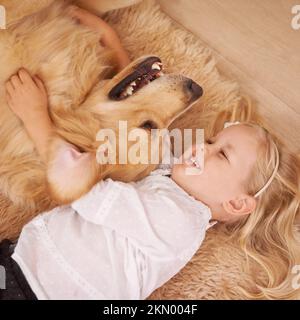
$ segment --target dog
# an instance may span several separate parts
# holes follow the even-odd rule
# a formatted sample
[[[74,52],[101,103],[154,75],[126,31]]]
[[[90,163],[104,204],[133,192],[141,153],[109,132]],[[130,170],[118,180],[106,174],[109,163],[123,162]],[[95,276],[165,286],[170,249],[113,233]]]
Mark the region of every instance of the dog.
[[[8,238],[13,239],[18,236],[23,226],[38,213],[49,210],[55,206],[71,202],[90,190],[93,185],[102,179],[109,178],[125,181],[133,181],[143,178],[155,168],[156,164],[99,164],[95,158],[100,145],[96,138],[100,129],[111,129],[117,133],[119,120],[127,121],[129,131],[134,128],[144,131],[149,137],[151,129],[165,129],[180,115],[188,110],[202,95],[202,88],[190,79],[178,74],[163,75],[161,60],[155,56],[144,56],[134,61],[119,73],[114,75],[114,61],[113,52],[99,44],[99,35],[76,23],[68,15],[68,4],[56,1],[48,7],[9,23],[7,29],[0,32],[0,60],[1,64],[0,85],[0,148],[0,239]],[[49,96],[49,112],[55,127],[55,135],[49,143],[48,163],[44,164],[40,159],[20,120],[14,115],[5,102],[4,82],[22,66],[37,75],[44,81]],[[138,83],[131,95],[127,93],[128,87],[134,81]],[[70,150],[70,144],[75,145],[77,149]]]

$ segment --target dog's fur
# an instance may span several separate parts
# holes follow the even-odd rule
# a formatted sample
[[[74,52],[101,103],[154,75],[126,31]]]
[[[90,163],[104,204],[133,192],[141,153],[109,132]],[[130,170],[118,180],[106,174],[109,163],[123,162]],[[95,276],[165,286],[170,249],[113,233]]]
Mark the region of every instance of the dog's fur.
[[[39,212],[49,209],[55,205],[70,202],[84,194],[98,181],[107,177],[125,181],[137,180],[146,176],[156,165],[99,165],[96,160],[96,151],[100,144],[96,140],[97,131],[106,127],[112,129],[118,134],[118,120],[127,120],[128,129],[139,128],[149,135],[149,131],[140,128],[144,121],[150,120],[160,128],[166,128],[174,118],[189,106],[191,93],[186,84],[188,79],[182,76],[173,74],[164,76],[152,82],[129,98],[119,101],[109,99],[108,94],[113,87],[133,71],[134,67],[146,58],[139,58],[110,80],[101,81],[113,72],[113,53],[100,46],[98,34],[78,24],[67,16],[68,6],[64,2],[58,1],[43,9],[14,21],[10,20],[8,29],[0,34],[1,89],[0,94],[1,115],[0,120],[0,238],[13,238],[18,235],[23,225]],[[21,123],[5,103],[4,82],[21,67],[24,67],[44,81],[48,92],[50,115],[55,125],[56,134],[49,144],[48,161],[46,165],[41,162],[30,139]],[[70,143],[74,144],[79,151],[70,151]],[[11,0],[9,8],[13,9]]]

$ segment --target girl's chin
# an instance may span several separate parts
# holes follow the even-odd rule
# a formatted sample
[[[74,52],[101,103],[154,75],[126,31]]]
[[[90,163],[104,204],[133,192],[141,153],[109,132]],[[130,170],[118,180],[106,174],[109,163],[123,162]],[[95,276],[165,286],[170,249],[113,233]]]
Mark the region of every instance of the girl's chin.
[[[201,175],[203,172],[204,171],[200,169],[202,168],[197,168],[196,166],[186,163],[180,163],[182,164],[178,164],[174,165],[173,169],[176,175],[176,172],[181,171],[181,174],[188,175]]]
[[[203,169],[202,171],[201,169],[194,166],[187,166],[183,169],[185,170],[185,175],[191,175],[189,176],[196,175],[194,176],[198,175],[201,175],[203,173]]]

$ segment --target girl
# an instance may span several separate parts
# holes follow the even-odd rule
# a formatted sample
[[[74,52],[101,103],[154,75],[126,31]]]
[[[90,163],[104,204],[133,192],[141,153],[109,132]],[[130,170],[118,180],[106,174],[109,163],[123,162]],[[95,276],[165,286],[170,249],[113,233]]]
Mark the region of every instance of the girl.
[[[236,237],[245,253],[265,271],[266,279],[250,293],[248,297],[267,298],[279,297],[283,298],[296,297],[299,292],[292,285],[290,274],[292,266],[300,263],[299,244],[295,221],[299,211],[300,196],[299,192],[300,178],[299,159],[287,151],[284,146],[262,127],[251,123],[241,123],[225,128],[205,143],[204,172],[200,175],[186,175],[187,168],[193,168],[198,161],[194,157],[197,146],[193,147],[192,157],[181,164],[176,164],[167,172],[156,171],[148,177],[136,183],[124,183],[108,180],[99,182],[88,194],[67,206],[63,206],[42,214],[25,226],[16,246],[6,242],[1,244],[0,263],[5,266],[8,276],[7,289],[2,291],[2,299],[22,298],[55,299],[144,299],[183,268],[201,245],[207,228],[213,220],[224,224],[232,236]],[[47,95],[41,80],[31,76],[23,69],[7,83],[7,98],[9,106],[22,121],[42,158],[46,160],[47,141],[52,134],[52,124],[47,111]],[[36,126],[37,120],[42,125]]]

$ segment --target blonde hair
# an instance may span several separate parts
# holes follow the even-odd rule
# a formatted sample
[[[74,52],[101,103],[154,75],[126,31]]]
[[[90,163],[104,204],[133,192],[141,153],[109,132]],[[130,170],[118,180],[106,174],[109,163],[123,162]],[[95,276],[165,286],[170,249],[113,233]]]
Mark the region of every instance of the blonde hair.
[[[251,119],[251,111],[246,103],[243,111],[238,113],[234,111],[230,113],[229,121],[243,120],[243,124],[257,129],[260,141],[260,146],[256,164],[247,182],[247,193],[253,196],[263,187],[274,172],[276,164],[276,154],[279,153],[279,163],[277,171],[272,181],[266,190],[257,197],[257,205],[255,211],[236,222],[224,226],[229,235],[239,246],[246,256],[248,272],[255,273],[255,287],[246,289],[240,286],[236,288],[245,298],[256,299],[300,299],[300,289],[293,288],[293,276],[292,270],[295,265],[300,265],[300,231],[299,227],[300,205],[300,161],[298,156],[287,148],[281,141],[263,127],[262,120],[257,118],[255,122]],[[217,118],[215,125],[227,119],[229,114],[222,112]]]

